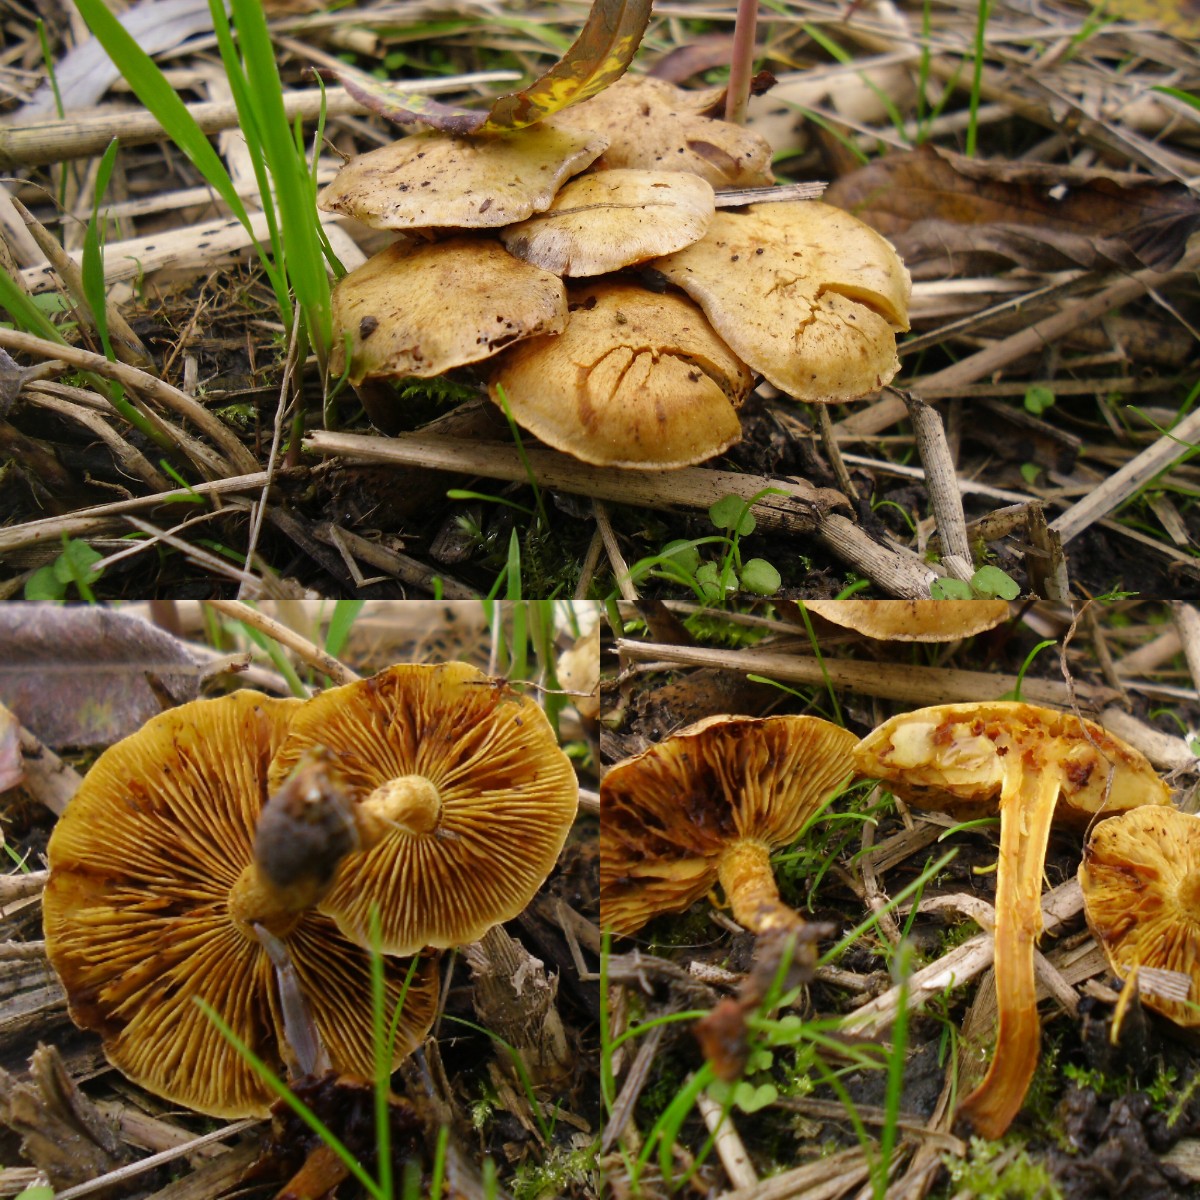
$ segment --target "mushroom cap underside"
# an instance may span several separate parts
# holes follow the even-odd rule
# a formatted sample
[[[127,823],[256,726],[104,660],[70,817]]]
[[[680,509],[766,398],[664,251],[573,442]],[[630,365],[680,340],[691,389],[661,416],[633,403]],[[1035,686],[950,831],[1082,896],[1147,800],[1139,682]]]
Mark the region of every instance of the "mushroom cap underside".
[[[317,744],[336,758],[351,804],[360,804],[394,780],[418,777],[436,790],[441,802],[435,829],[422,835],[396,826],[387,830],[377,845],[344,861],[332,889],[319,905],[352,940],[366,942],[372,908],[378,905],[384,952],[406,954],[425,946],[448,947],[476,940],[489,928],[521,913],[553,868],[577,811],[579,783],[539,705],[505,683],[463,663],[393,666],[369,679],[330,689],[308,701],[293,723],[286,743],[271,765],[271,782],[284,779],[299,758]]]
[[[800,400],[833,402],[855,399],[885,386],[898,370],[894,331],[908,329],[907,308],[911,285],[907,271],[889,242],[849,213],[818,202],[772,202],[752,205],[743,210],[718,210],[705,236],[693,245],[654,261],[653,266],[700,304],[715,329],[743,361],[786,394]]]
[[[650,292],[618,281],[577,285],[569,290],[570,314],[562,335],[531,339],[509,351],[498,365],[490,383],[490,395],[499,404],[501,389],[516,422],[551,446],[592,464],[646,469],[680,467],[710,459],[741,439],[737,409],[753,384],[752,375],[710,327],[702,312],[683,296]]]
[[[69,1010],[77,1024],[100,1033],[109,1060],[131,1079],[168,1100],[220,1117],[264,1115],[275,1096],[195,1004],[202,997],[248,1046],[278,1072],[284,1063],[283,1017],[272,965],[259,941],[229,916],[229,891],[250,861],[255,822],[266,796],[268,766],[301,703],[240,691],[216,700],[197,701],[166,711],[99,757],[52,833],[48,850],[51,874],[43,902],[47,952],[68,993]],[[330,919],[309,912],[283,940],[323,1042],[336,1069],[370,1075],[374,1061],[370,1017],[362,1012],[362,997],[369,994],[370,964],[367,952],[343,939]],[[437,970],[430,959],[420,966],[406,1001],[397,1051],[400,1058],[420,1041],[433,1018],[437,989]],[[386,965],[390,1004],[396,1002],[409,963],[395,960]]]
[[[791,843],[804,824],[854,771],[850,751],[858,739],[847,730],[815,717],[789,716],[762,718],[716,716],[700,721],[608,771],[601,784],[600,874],[602,923],[621,933],[632,933],[657,914],[683,911],[717,882],[720,858],[731,845],[749,841],[772,847]]]
[[[351,216],[374,228],[391,229],[442,227],[467,228],[498,227],[518,222],[548,207],[563,181],[591,164],[608,145],[603,135],[547,120],[525,129],[500,134],[460,136],[437,132],[422,132],[353,158],[318,196],[318,208]]]
[[[1139,994],[1143,1003],[1186,1028],[1200,1024],[1200,816],[1161,806],[1138,808],[1097,824],[1087,842],[1079,872],[1088,924],[1117,976],[1127,980],[1137,969]],[[1146,969],[1175,972],[1188,978],[1185,995],[1178,979],[1170,990],[1159,987]]]
[[[330,370],[338,375],[346,366],[346,338],[349,334],[349,380],[356,385],[365,378],[432,377],[459,366],[489,358],[519,339],[561,332],[567,317],[566,292],[560,278],[509,254],[498,241],[485,237],[461,237],[430,244],[395,243],[343,278],[333,289],[334,341]]]
[[[1059,779],[1059,817],[1083,821],[1100,812],[1117,812],[1145,804],[1169,804],[1170,792],[1142,754],[1096,724],[1076,715],[1018,701],[992,701],[934,706],[896,715],[866,736],[854,752],[859,774],[884,781],[895,794],[921,807],[949,811],[968,817],[993,814],[1006,774],[1014,769],[1027,774],[1054,771]]]

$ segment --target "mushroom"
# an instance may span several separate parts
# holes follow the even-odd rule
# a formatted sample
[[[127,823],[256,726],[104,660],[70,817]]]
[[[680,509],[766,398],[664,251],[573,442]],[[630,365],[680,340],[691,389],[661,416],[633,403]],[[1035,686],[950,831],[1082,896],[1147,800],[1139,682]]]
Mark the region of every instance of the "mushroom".
[[[1142,1002],[1184,1028],[1200,1025],[1200,817],[1168,807],[1155,806],[1137,809],[1099,824],[1086,842],[1079,877],[1088,923],[1115,974],[1125,981],[1137,976]],[[1151,987],[1154,971],[1165,971],[1184,978],[1166,977],[1174,987]]]
[[[681,467],[709,459],[741,439],[737,410],[753,383],[750,373],[712,330],[700,310],[684,297],[649,292],[630,284],[604,281],[575,287],[569,291],[570,317],[561,336],[533,338],[514,348],[502,359],[491,379],[489,394],[501,404],[501,391],[516,422],[548,444],[591,464],[648,469]]]
[[[164,712],[100,755],[53,831],[48,848],[50,875],[43,901],[47,953],[67,990],[69,1011],[76,1024],[100,1033],[108,1059],[130,1079],[172,1102],[223,1118],[265,1115],[275,1095],[206,1018],[195,1000],[203,997],[255,1054],[276,1070],[286,1061],[284,1002],[275,988],[272,962],[258,930],[283,943],[331,1065],[347,1073],[374,1075],[369,954],[343,936],[330,918],[302,908],[305,898],[262,887],[251,855],[256,823],[266,798],[268,769],[302,703],[242,690],[216,700],[198,700]],[[412,1050],[432,1023],[437,997],[437,971],[428,957],[418,967],[406,997],[396,1045],[398,1059]],[[388,1011],[398,1000],[409,962],[385,961]]]
[[[698,176],[680,172],[622,169],[583,174],[564,185],[546,211],[502,230],[500,237],[510,253],[560,276],[591,276],[613,271],[680,249],[699,240],[707,230],[715,212],[712,185]]]
[[[1008,602],[1001,600],[927,600],[804,600],[805,608],[825,620],[875,639],[899,641],[941,642],[956,641],[996,627],[1009,617]]]
[[[894,331],[908,329],[907,306],[911,287],[908,273],[891,245],[867,225],[845,212],[820,202],[774,202],[751,205],[741,211],[718,211],[705,237],[692,245],[651,264],[701,305],[714,328],[744,362],[782,391],[799,400],[830,403],[856,399],[885,385],[898,370]]]
[[[994,965],[999,1016],[995,1049],[985,1078],[963,1102],[960,1110],[981,1136],[999,1138],[1021,1107],[1038,1059],[1040,1038],[1034,978],[1034,947],[1043,924],[1040,903],[1042,874],[1051,821],[1056,812],[1079,823],[1140,805],[1169,803],[1169,791],[1142,755],[1094,723],[1077,716],[1018,702],[994,702],[942,705],[897,715],[865,737],[853,754],[859,773],[879,780],[910,803],[974,818],[999,807],[1000,845],[996,890]]]
[[[724,100],[724,88],[690,91],[653,77],[625,75],[595,96],[572,107],[571,120],[601,133],[610,143],[594,166],[598,168],[629,168],[687,172],[705,179],[716,188],[746,188],[772,185],[771,146],[758,134],[742,126],[707,115]]]
[[[496,240],[480,237],[459,237],[435,244],[393,244],[341,279],[333,291],[334,342],[330,369],[337,375],[345,369],[348,338],[350,382],[357,385],[365,378],[431,376],[490,357],[518,339],[561,332],[567,317],[566,293],[560,278],[510,255]]]
[[[319,906],[352,941],[366,943],[372,907],[379,906],[384,953],[409,955],[424,946],[443,948],[477,940],[490,927],[512,918],[524,909],[552,869],[577,811],[578,787],[575,773],[541,708],[506,684],[464,663],[395,665],[371,678],[331,689],[309,700],[298,713],[270,768],[271,781],[278,783],[316,746],[324,747],[336,763],[359,836],[360,851],[345,859],[332,887]]]
[[[621,934],[631,934],[656,915],[683,911],[720,882],[737,921],[757,934],[801,928],[805,921],[781,901],[770,865],[770,851],[794,841],[804,825],[852,775],[854,734],[819,718],[800,716],[768,717],[713,716],[700,721],[610,769],[601,782],[601,922]]]
[[[548,207],[563,181],[588,166],[607,147],[607,139],[597,133],[560,124],[551,119],[510,133],[463,136],[434,132],[418,133],[350,160],[316,199],[319,208],[353,217],[374,228],[395,229],[442,227],[470,228],[503,226],[522,220]]]

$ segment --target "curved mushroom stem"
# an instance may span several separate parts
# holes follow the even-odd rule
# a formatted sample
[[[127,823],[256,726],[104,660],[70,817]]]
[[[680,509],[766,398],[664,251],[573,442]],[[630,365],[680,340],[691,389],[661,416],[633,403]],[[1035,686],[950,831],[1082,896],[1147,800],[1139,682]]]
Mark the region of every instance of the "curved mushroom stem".
[[[421,775],[408,775],[389,780],[375,789],[361,803],[355,812],[362,849],[369,850],[391,830],[396,829],[414,836],[430,835],[436,830],[441,818],[442,804],[437,788],[432,781]]]
[[[995,906],[994,967],[998,1009],[998,1025],[994,1052],[984,1080],[965,1098],[959,1110],[981,1136],[996,1140],[1006,1131],[1022,1104],[1037,1065],[1040,1049],[1040,1024],[1037,1013],[1034,962],[1035,943],[1042,929],[1041,882],[1050,827],[1059,792],[1059,781],[1052,772],[1024,774],[1018,767],[1005,777],[1000,800],[1000,846]]]
[[[745,840],[732,844],[722,856],[719,865],[718,877],[728,899],[735,919],[747,929],[757,934],[802,927],[806,923],[801,916],[781,901],[770,863],[769,849],[761,842]]]

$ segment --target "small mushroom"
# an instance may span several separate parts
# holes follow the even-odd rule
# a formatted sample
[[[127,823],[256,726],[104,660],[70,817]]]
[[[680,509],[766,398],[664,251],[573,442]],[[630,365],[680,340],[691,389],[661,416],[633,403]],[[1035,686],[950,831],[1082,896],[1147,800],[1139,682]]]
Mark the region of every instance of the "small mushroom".
[[[487,359],[518,339],[562,331],[567,315],[566,293],[560,278],[510,255],[499,242],[483,237],[460,237],[433,244],[393,244],[341,279],[333,290],[334,343],[330,366],[335,375],[345,370],[346,340],[349,336],[349,380],[356,385],[366,378],[432,377],[459,366]]]
[[[601,133],[610,142],[595,167],[688,172],[707,180],[715,188],[746,188],[772,185],[771,146],[758,134],[742,126],[707,115],[724,93],[724,89],[690,91],[653,77],[626,75],[595,96],[572,107],[571,120]]]
[[[805,608],[825,620],[875,639],[895,641],[946,642],[963,639],[996,627],[1009,617],[1008,602],[1001,600],[931,601],[919,600],[804,600]]]
[[[1043,869],[1051,822],[1056,811],[1078,823],[1145,804],[1165,805],[1170,793],[1141,753],[1084,718],[1016,701],[942,705],[897,715],[865,737],[853,754],[860,774],[879,780],[908,802],[968,818],[999,810],[1000,846],[996,889],[994,965],[998,1007],[996,1047],[985,1078],[962,1103],[960,1112],[985,1138],[999,1138],[1019,1111],[1038,1060],[1040,1045],[1034,974],[1034,947],[1042,926],[1040,899]]]
[[[854,734],[821,719],[801,716],[762,717],[714,716],[696,723],[609,770],[601,784],[601,923],[622,934],[631,934],[656,915],[683,911],[720,882],[737,921],[758,935],[803,927],[801,915],[782,903],[770,865],[770,851],[794,841],[804,825],[852,775]]]
[[[749,372],[709,326],[702,312],[683,296],[653,293],[621,282],[598,282],[569,290],[570,317],[562,335],[529,339],[505,355],[491,379],[489,394],[499,404],[501,389],[515,421],[547,444],[589,463],[607,466],[668,469],[701,462],[722,452],[742,437],[737,411],[753,382]]]
[[[828,403],[857,399],[884,386],[898,370],[894,331],[908,329],[907,306],[911,287],[908,273],[889,242],[851,214],[818,202],[773,202],[717,212],[706,236],[692,245],[651,264],[701,305],[715,329],[742,360],[782,391],[799,400]]]
[[[1098,824],[1087,841],[1079,874],[1087,921],[1116,976],[1129,981],[1136,971],[1141,1002],[1183,1027],[1200,1027],[1200,816],[1165,806],[1140,808]],[[1154,970],[1174,973],[1169,990],[1150,985]]]
[[[499,134],[459,136],[435,132],[418,133],[352,159],[320,194],[316,203],[322,210],[341,213],[379,229],[499,227],[520,221],[548,207],[562,182],[594,161],[607,145],[606,137],[547,120],[525,129]]]
[[[309,700],[298,713],[270,769],[272,781],[282,781],[302,757],[320,745],[333,757],[344,783],[362,848],[347,858],[320,907],[351,940],[366,944],[372,906],[379,906],[384,953],[409,954],[424,946],[449,947],[477,940],[490,927],[512,918],[524,909],[552,869],[577,811],[578,783],[573,769],[538,704],[465,663],[394,666],[366,680],[330,689]]]
[[[505,247],[513,254],[541,268],[565,276],[591,276],[612,272],[683,248],[701,239],[715,213],[713,187],[699,176],[678,172],[620,169],[585,174],[567,182],[544,212],[507,228],[500,235]]]
[[[286,1017],[269,953],[255,926],[283,944],[331,1065],[345,1073],[374,1074],[369,954],[345,938],[330,918],[302,908],[308,897],[281,895],[257,884],[251,844],[267,794],[267,768],[302,704],[241,690],[216,700],[195,701],[164,712],[100,755],[57,824],[49,841],[50,876],[43,901],[47,953],[67,991],[69,1012],[76,1024],[101,1034],[108,1059],[130,1079],[176,1104],[226,1118],[265,1115],[275,1095],[205,1017],[195,999],[204,998],[251,1050],[278,1071],[290,1056],[283,1039]],[[398,1059],[414,1049],[433,1020],[439,979],[431,957],[419,966],[405,1000],[397,1044]],[[398,1000],[409,962],[388,959],[384,977],[389,1013]]]

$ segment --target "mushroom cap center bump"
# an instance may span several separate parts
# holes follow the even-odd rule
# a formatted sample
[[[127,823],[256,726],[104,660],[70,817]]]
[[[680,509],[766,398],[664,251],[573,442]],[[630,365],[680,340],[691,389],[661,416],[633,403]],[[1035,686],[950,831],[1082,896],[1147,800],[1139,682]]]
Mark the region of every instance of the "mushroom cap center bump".
[[[426,836],[435,832],[439,825],[442,813],[442,800],[436,785],[426,777],[418,774],[411,774],[388,780],[373,790],[363,802],[360,813],[369,825],[376,823],[391,827],[413,836]],[[366,840],[370,845],[372,831],[368,827]]]

